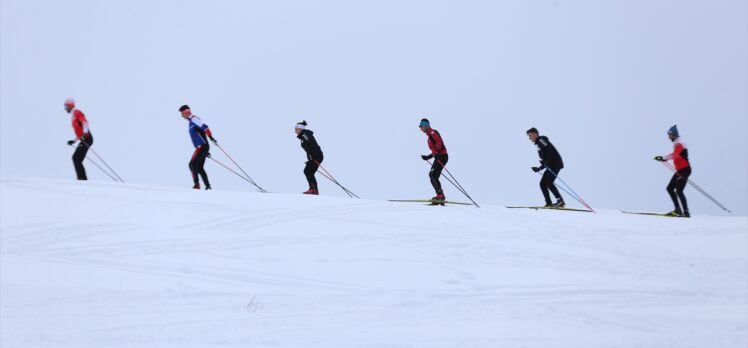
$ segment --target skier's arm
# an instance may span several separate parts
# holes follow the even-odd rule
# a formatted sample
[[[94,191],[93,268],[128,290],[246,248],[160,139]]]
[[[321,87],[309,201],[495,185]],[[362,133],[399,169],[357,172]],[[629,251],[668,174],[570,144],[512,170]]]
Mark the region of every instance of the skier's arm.
[[[539,150],[541,168],[545,167],[547,163],[552,161],[553,157],[553,148],[547,137],[541,136],[538,140],[536,144],[540,151]]]
[[[208,126],[206,125],[204,125],[204,132],[209,139],[214,143],[216,143],[217,142],[215,138],[212,136],[212,132]]]
[[[89,133],[90,133],[89,125],[87,120],[85,116],[81,111],[77,110],[75,110],[74,115],[76,119],[79,123],[81,125],[82,137]]]
[[[314,149],[314,145],[316,142],[312,134],[306,134],[302,133],[301,140],[301,145],[307,156],[307,159],[310,160],[312,159],[313,149]]]
[[[683,150],[683,146],[680,143],[675,145],[674,152],[670,154],[663,157],[664,162],[665,161],[679,159],[682,157],[681,154]]]
[[[435,142],[433,152],[433,154],[437,154],[442,151],[444,146],[443,141],[439,133],[435,132],[434,131],[433,137]]]

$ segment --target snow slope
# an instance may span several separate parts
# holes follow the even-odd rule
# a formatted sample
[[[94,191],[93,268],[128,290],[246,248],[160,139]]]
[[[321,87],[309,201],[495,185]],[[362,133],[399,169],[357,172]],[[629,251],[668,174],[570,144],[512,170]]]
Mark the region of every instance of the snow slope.
[[[596,347],[747,347],[748,335],[748,218],[699,216],[689,219],[630,216],[611,211],[592,213],[510,210],[499,207],[434,207],[378,201],[294,195],[242,193],[101,183],[4,178],[0,181],[0,347]]]

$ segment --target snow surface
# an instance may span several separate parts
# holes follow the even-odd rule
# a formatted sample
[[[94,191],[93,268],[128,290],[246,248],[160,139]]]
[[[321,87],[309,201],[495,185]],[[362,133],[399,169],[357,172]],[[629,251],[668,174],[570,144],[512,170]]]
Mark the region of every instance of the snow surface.
[[[592,213],[513,210],[492,206],[481,208],[457,206],[439,207],[334,197],[211,191],[96,182],[5,178],[0,180],[0,347],[30,347],[618,347],[746,347],[748,343],[748,217],[697,216],[685,219],[625,215],[612,210]]]

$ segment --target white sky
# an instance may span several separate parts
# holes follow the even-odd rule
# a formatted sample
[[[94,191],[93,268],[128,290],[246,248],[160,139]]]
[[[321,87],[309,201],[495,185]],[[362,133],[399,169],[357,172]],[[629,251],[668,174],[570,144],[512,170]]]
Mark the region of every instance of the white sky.
[[[673,207],[664,189],[671,174],[651,157],[672,150],[665,131],[676,122],[691,151],[694,181],[738,214],[748,214],[748,4],[738,0],[696,1],[237,1],[68,1],[0,0],[0,176],[74,178],[70,149],[64,142],[74,136],[61,102],[74,96],[91,123],[96,148],[127,182],[191,187],[187,163],[192,151],[185,122],[176,109],[186,102],[211,127],[217,139],[261,185],[275,192],[301,192],[307,188],[302,172],[305,157],[292,132],[293,124],[306,118],[325,152],[325,165],[347,187],[365,198],[427,198],[433,195],[420,154],[427,153],[425,136],[415,127],[426,116],[441,133],[451,154],[449,168],[480,204],[541,204],[538,176],[528,169],[538,162],[535,147],[526,139],[525,130],[536,126],[555,143],[567,164],[561,176],[594,207],[636,210],[670,211]],[[253,190],[247,184],[211,162],[206,166],[215,190]],[[693,214],[717,214],[721,210],[691,188],[686,190]],[[344,194],[320,177],[322,194]],[[448,199],[466,200],[445,182]],[[91,179],[110,180],[89,164]]]

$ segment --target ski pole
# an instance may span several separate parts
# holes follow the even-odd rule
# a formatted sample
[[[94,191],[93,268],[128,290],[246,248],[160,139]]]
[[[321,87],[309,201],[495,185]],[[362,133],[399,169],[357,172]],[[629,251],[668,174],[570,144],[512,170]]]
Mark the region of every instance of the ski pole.
[[[593,208],[592,208],[572,189],[570,185],[569,185],[552,170],[547,166],[545,166],[545,169],[552,173],[557,179],[573,193],[572,197],[574,198],[594,213],[595,212]]]
[[[442,175],[442,177],[455,187],[457,190],[465,195],[466,195],[465,191],[458,186],[458,184],[453,181],[450,177],[446,175]],[[432,163],[428,161],[427,161],[430,165]]]
[[[105,170],[95,161],[89,158],[86,158],[86,160],[87,160],[93,164],[98,168],[105,174],[110,177],[110,178],[116,182],[120,182],[114,176]]]
[[[443,163],[441,161],[437,160],[444,169],[453,180],[460,189],[476,206],[476,207],[480,207],[471,197],[459,182]]]
[[[684,177],[669,163],[664,161],[660,161],[664,165],[672,171],[681,178],[686,180],[690,184],[699,192],[703,194],[707,198],[720,207],[720,208],[729,213],[733,213],[719,202],[699,186],[689,179]]]
[[[559,184],[560,185],[556,185],[559,189],[571,197],[578,201],[581,199],[575,194],[566,189],[564,186]],[[541,175],[543,174],[539,173],[537,173]]]
[[[463,195],[466,195],[466,192],[456,183],[451,179],[450,178],[449,176],[445,175],[442,174],[441,177],[442,177],[454,186],[459,192],[463,193]],[[430,161],[426,160],[429,165],[433,165]]]
[[[341,184],[333,177],[331,173],[324,168],[319,161],[315,160],[314,159],[315,162],[323,172],[319,173],[328,174],[324,176],[326,177],[341,188],[345,192],[351,196],[355,197],[360,199],[360,197],[352,192],[346,188]]]
[[[250,183],[257,187],[260,192],[265,193],[269,193],[265,189],[259,186],[243,169],[225,150],[225,149],[216,142],[213,143],[236,165],[236,166],[246,177]]]
[[[444,170],[448,173],[449,177],[442,175],[446,179],[451,183],[462,193],[478,208],[480,208],[480,207],[471,197],[459,182],[439,159],[435,159],[436,162],[441,165]],[[428,163],[433,166],[431,162],[427,160],[427,164]],[[448,180],[450,176],[452,180]],[[451,181],[454,180],[454,182]]]
[[[318,173],[327,179],[334,183],[335,183],[335,179],[329,176],[325,173],[323,171],[319,171]],[[348,191],[344,188],[341,187],[345,193],[350,197],[348,198],[354,198],[350,191]]]
[[[121,179],[121,178],[108,164],[96,151],[92,149],[93,148],[86,143],[87,142],[81,141],[87,148],[89,150],[110,170],[118,180],[115,180],[123,183],[125,182]]]
[[[206,157],[212,160],[226,169],[251,184],[254,184],[242,175],[229,167],[221,162],[211,157]]]

